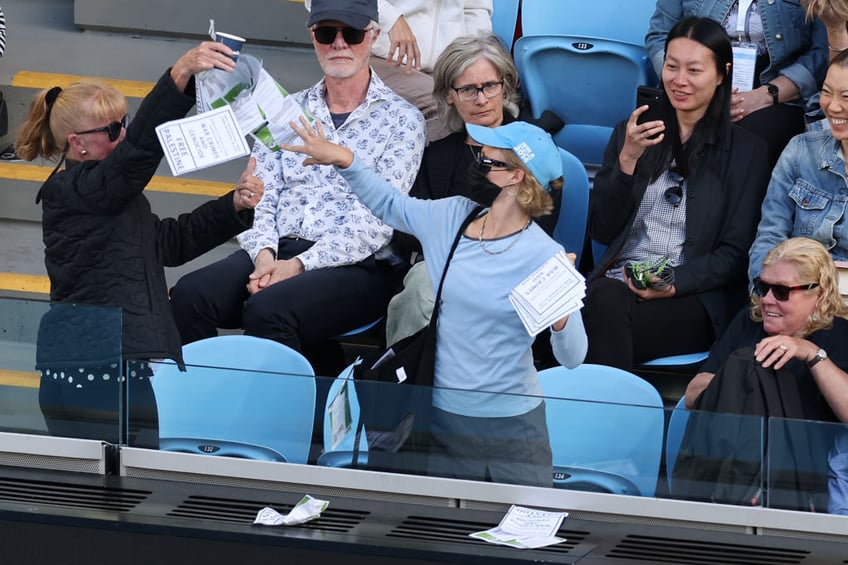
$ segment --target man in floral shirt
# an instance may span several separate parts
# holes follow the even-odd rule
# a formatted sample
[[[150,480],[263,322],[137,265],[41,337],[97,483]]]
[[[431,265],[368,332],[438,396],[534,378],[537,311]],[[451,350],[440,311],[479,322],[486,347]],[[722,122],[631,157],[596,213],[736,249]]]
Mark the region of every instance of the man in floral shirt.
[[[265,182],[265,194],[256,209],[253,228],[238,237],[242,249],[227,258],[183,277],[171,291],[172,308],[184,343],[216,335],[218,328],[244,328],[246,334],[273,339],[297,350],[368,323],[382,315],[393,287],[385,249],[392,236],[392,229],[375,218],[332,167],[303,166],[304,156],[281,150],[273,153],[258,142],[252,151],[257,163],[254,174]],[[385,86],[369,67],[370,49],[377,36],[377,0],[314,0],[307,25],[325,77],[317,85],[293,95],[307,112],[322,123],[328,139],[346,146],[400,192],[408,192],[417,173],[426,137],[422,113]]]

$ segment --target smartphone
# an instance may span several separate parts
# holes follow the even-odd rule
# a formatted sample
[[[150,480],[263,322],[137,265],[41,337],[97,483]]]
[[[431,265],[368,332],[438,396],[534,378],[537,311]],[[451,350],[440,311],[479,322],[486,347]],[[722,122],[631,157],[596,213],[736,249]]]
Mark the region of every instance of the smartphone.
[[[646,86],[637,86],[637,96],[636,107],[640,107],[645,105],[649,106],[648,110],[643,113],[638,117],[637,122],[639,124],[652,121],[663,120],[665,91],[663,89]]]

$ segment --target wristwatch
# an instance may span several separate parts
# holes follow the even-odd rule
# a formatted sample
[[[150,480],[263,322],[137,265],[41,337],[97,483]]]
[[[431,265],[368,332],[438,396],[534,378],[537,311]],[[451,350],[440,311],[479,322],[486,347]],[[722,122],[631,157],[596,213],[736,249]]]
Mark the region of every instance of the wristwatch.
[[[779,89],[777,85],[770,83],[766,84],[768,94],[772,96],[774,106],[779,104]]]
[[[819,348],[814,357],[809,361],[807,363],[808,368],[811,368],[821,361],[827,358],[827,354],[825,350],[821,348]]]

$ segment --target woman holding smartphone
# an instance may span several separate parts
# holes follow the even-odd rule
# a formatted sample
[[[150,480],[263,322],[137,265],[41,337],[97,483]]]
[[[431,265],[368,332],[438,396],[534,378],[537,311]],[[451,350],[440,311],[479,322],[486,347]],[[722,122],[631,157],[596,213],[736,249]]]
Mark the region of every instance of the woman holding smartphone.
[[[649,106],[642,105],[614,129],[590,197],[589,232],[593,239],[609,247],[590,275],[584,313],[589,346],[586,362],[605,364],[630,370],[634,365],[658,357],[707,350],[746,301],[747,250],[753,239],[759,215],[759,207],[770,175],[764,141],[731,123],[730,114],[732,48],[723,27],[711,19],[691,17],[678,22],[668,34],[662,73],[662,120],[641,121]],[[638,288],[628,275],[628,264],[664,263],[664,277],[648,275],[645,288]]]

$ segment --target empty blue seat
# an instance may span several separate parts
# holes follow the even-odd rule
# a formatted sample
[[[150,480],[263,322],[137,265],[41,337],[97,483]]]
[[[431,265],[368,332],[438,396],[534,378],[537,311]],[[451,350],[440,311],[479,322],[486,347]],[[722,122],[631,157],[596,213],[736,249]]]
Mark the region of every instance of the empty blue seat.
[[[590,190],[587,172],[581,161],[575,156],[564,149],[560,149],[563,168],[564,183],[562,201],[556,226],[552,237],[568,251],[577,254],[576,263],[579,266],[585,239],[588,211],[589,190]]]
[[[566,123],[554,136],[555,143],[576,155],[583,163],[595,165],[600,164],[614,125],[628,117],[635,107],[637,86],[657,83],[645,46],[599,37],[568,35],[525,35],[515,42],[514,57],[524,92],[535,115],[550,109]]]
[[[650,20],[656,6],[656,0],[594,0],[589,4],[573,0],[523,0],[521,7],[521,19],[523,35],[577,35],[607,38],[642,46],[649,28]]]
[[[689,417],[689,412],[685,407],[685,397],[681,397],[674,409],[671,413],[667,429],[665,453],[666,457],[666,472],[669,489],[669,492],[675,492],[672,488],[672,476]]]
[[[318,458],[317,465],[336,467],[351,467],[357,424],[359,420],[360,409],[352,374],[353,364],[342,371],[330,387],[325,408],[323,424],[324,452]],[[365,431],[360,434],[359,452],[357,460],[358,465],[365,465],[368,461],[368,449]],[[338,430],[345,430],[343,434],[335,438],[338,443],[334,443],[333,430],[335,425]],[[336,422],[331,412],[340,416],[343,421]]]
[[[554,486],[561,488],[575,488],[654,497],[663,447],[664,413],[662,399],[654,387],[634,374],[616,368],[599,365],[583,364],[574,369],[556,367],[540,371],[539,376],[542,390],[546,398],[546,413],[554,466]]]
[[[165,450],[256,459],[306,463],[311,442],[316,394],[313,369],[304,356],[288,347],[271,340],[241,335],[225,335],[202,340],[186,345],[183,349],[187,372],[182,372],[172,363],[159,365],[152,379],[159,414],[160,448]]]
[[[493,0],[492,25],[492,31],[501,41],[504,45],[507,51],[511,51],[514,39],[518,21],[519,5],[519,0]]]

